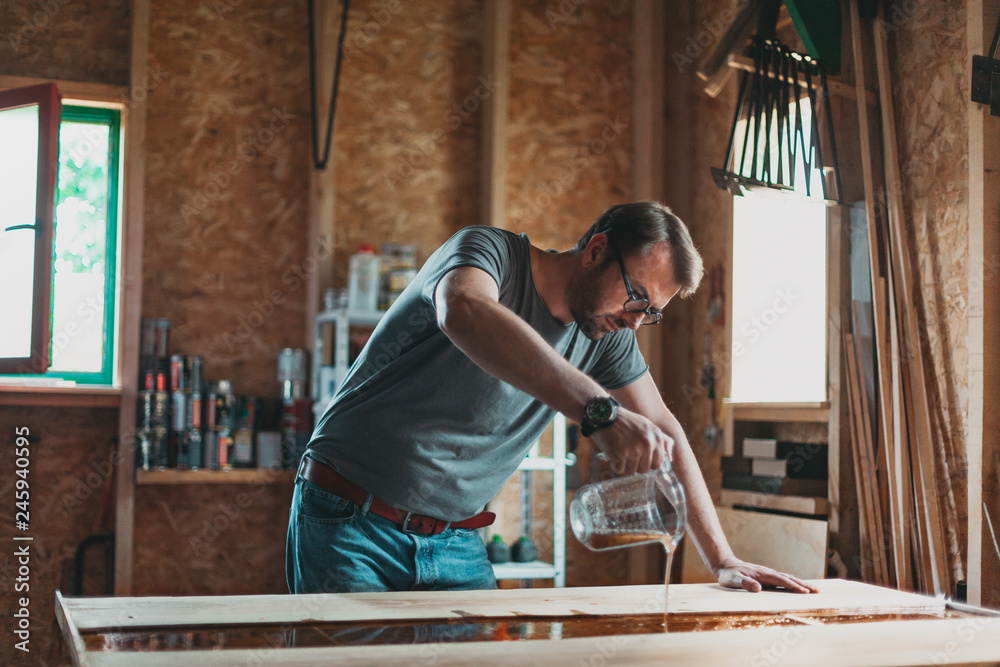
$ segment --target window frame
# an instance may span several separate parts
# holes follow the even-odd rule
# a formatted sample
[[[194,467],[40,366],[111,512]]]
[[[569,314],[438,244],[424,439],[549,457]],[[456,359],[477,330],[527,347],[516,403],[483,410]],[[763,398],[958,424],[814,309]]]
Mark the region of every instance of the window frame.
[[[11,109],[35,105],[39,106],[39,132],[36,183],[34,276],[32,294],[31,352],[29,357],[0,357],[0,374],[15,374],[42,373],[49,368],[51,360],[51,317],[53,265],[52,254],[54,235],[55,191],[58,168],[59,129],[61,118],[61,96],[55,83],[45,83],[37,85],[0,91],[0,109]]]
[[[50,370],[41,376],[92,385],[111,386],[115,383],[115,372],[117,367],[118,337],[117,323],[120,306],[118,298],[120,239],[122,221],[121,196],[123,192],[122,169],[123,139],[121,110],[112,106],[88,104],[77,100],[65,100],[63,106],[62,122],[68,121],[89,122],[95,119],[109,122],[109,186],[106,228],[106,244],[108,256],[108,264],[105,270],[104,302],[105,308],[102,330],[106,337],[103,348],[102,370],[98,372],[63,372]],[[55,273],[53,269],[52,274],[54,281]]]

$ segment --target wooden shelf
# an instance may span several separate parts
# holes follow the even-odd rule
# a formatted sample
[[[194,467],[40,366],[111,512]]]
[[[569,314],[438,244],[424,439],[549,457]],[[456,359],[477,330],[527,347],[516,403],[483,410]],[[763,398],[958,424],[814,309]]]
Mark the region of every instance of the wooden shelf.
[[[745,491],[726,489],[722,489],[720,504],[726,507],[738,507],[771,510],[800,514],[824,516],[828,515],[830,506],[828,498],[796,496],[785,496]]]
[[[492,564],[496,578],[499,580],[520,579],[550,579],[555,577],[557,572],[554,564],[538,561],[530,562],[518,562],[496,563]]]
[[[7,405],[42,407],[77,407],[120,408],[122,393],[120,388],[90,385],[65,385],[53,386],[0,384],[0,403]]]
[[[262,469],[236,469],[227,471],[215,470],[185,470],[168,469],[164,470],[137,470],[137,484],[144,485],[212,484],[289,484],[294,482],[296,471],[292,470]]]
[[[737,420],[788,422],[827,422],[829,418],[829,402],[783,403],[743,403],[731,402],[726,400],[726,408]]]

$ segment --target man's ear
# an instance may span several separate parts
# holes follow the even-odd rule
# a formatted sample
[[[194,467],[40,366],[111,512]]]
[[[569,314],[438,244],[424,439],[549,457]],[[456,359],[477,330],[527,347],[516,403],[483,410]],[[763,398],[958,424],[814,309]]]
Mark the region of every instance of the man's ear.
[[[586,269],[596,265],[598,266],[602,264],[606,255],[609,250],[608,238],[606,233],[601,232],[593,235],[587,244],[583,252],[583,265]]]

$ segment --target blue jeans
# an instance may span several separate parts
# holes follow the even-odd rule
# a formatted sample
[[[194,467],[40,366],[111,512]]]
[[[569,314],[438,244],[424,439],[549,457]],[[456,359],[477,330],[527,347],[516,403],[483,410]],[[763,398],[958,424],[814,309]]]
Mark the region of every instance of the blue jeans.
[[[292,594],[316,593],[425,590],[468,590],[497,588],[494,573],[486,555],[485,544],[477,530],[450,528],[435,536],[404,533],[396,524],[299,477],[296,481],[290,514],[286,546],[286,580]]]

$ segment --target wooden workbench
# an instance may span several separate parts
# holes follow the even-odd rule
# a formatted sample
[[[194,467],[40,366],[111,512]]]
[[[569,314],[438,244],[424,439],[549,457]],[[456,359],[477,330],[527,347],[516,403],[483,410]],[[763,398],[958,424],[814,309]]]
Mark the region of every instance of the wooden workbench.
[[[642,664],[755,665],[838,665],[1000,664],[1000,617],[969,615],[958,618],[791,625],[747,629],[620,635],[502,642],[484,641],[461,643],[294,648],[264,645],[253,648],[140,652],[120,647],[86,650],[84,638],[98,634],[131,633],[169,629],[266,625],[293,628],[325,623],[424,621],[470,621],[479,618],[501,619],[607,617],[663,613],[665,592],[661,585],[556,589],[527,589],[484,591],[202,597],[64,598],[57,593],[57,615],[76,664],[102,666],[267,664],[272,665],[465,665]],[[667,618],[696,615],[815,613],[834,610],[849,614],[942,614],[946,601],[842,580],[816,580],[820,594],[801,595],[769,590],[757,594],[725,589],[715,584],[671,585]]]

